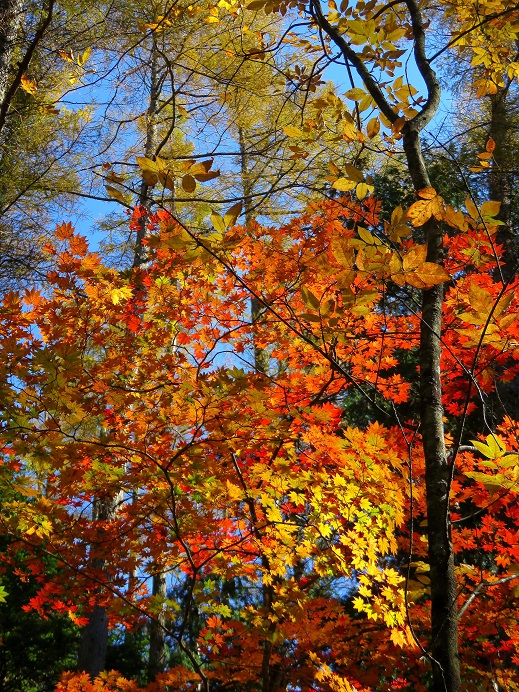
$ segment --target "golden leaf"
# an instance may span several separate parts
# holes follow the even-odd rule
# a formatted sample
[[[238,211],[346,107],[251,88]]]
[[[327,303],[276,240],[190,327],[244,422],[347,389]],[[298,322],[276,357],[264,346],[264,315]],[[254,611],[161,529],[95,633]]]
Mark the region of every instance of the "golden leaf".
[[[35,81],[31,80],[24,75],[22,75],[20,85],[25,92],[29,94],[33,95],[37,93],[37,85]]]
[[[487,201],[482,204],[481,209],[481,215],[484,217],[488,217],[492,218],[496,217],[499,213],[501,205],[501,202],[495,201]]]
[[[345,192],[353,190],[356,186],[356,182],[345,177],[341,177],[336,180],[332,185],[333,188],[341,192]]]
[[[356,190],[356,194],[358,199],[362,201],[367,195],[370,190],[370,188],[373,189],[372,187],[367,184],[363,182],[362,182],[357,185]]]
[[[468,212],[472,219],[477,220],[479,220],[480,216],[477,208],[470,197],[470,196],[467,195],[465,202],[465,206],[466,206]]]
[[[411,271],[422,265],[426,261],[427,249],[427,245],[415,245],[410,248],[408,253],[404,256],[403,261],[403,268],[405,272]]]
[[[434,199],[437,195],[436,191],[435,189],[431,187],[426,187],[416,192],[417,196],[423,199],[430,200]]]
[[[424,283],[423,288],[428,288],[451,280],[450,274],[441,266],[437,264],[429,262],[425,262],[412,273],[408,276],[415,276]]]
[[[109,196],[116,200],[120,202],[126,203],[126,201],[124,197],[124,194],[119,190],[109,185],[106,185],[106,191]]]
[[[196,181],[191,175],[187,174],[182,178],[182,187],[186,193],[193,193],[196,188]]]
[[[381,128],[380,121],[377,117],[370,119],[367,125],[367,134],[370,139],[372,139],[379,133]]]
[[[211,221],[213,226],[215,230],[223,234],[226,230],[226,226],[223,217],[215,211],[211,211]]]
[[[283,127],[283,130],[288,137],[293,138],[302,136],[302,132],[299,128],[292,126],[285,126],[287,127]]]
[[[433,209],[430,200],[419,200],[411,205],[406,213],[407,218],[409,219],[414,227],[418,227],[426,223],[431,218]]]

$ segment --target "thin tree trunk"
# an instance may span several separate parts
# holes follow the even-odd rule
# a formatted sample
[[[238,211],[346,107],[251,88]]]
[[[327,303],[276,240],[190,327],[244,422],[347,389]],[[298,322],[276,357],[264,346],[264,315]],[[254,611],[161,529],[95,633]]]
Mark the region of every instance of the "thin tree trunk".
[[[251,174],[243,129],[241,125],[238,128],[238,135],[240,151],[240,158],[241,176],[244,204],[244,211],[246,223],[252,222],[251,201],[253,188]],[[258,347],[254,337],[254,364],[256,371],[265,374],[268,370],[268,354],[265,350]],[[263,312],[263,306],[254,296],[251,300],[251,321],[254,325],[261,317]]]
[[[105,667],[108,639],[108,615],[105,607],[98,604],[88,613],[88,623],[82,628],[77,670],[86,672],[93,678],[103,671]],[[102,533],[104,524],[114,518],[119,497],[108,499],[95,498],[93,503],[92,516],[94,522],[99,522],[99,543],[103,541]],[[92,560],[92,566],[95,570],[106,574],[107,568],[106,559],[97,557]],[[99,588],[96,593],[101,593]]]
[[[158,145],[158,130],[156,120],[160,94],[159,55],[154,39],[152,37],[151,56],[150,93],[147,114],[147,124],[144,154],[146,158],[153,159]],[[162,608],[161,611],[154,619],[150,620],[150,637],[148,661],[148,677],[150,681],[154,680],[157,674],[164,670],[167,662],[165,634],[165,614]],[[147,211],[141,218],[135,246],[133,265],[136,269],[147,261],[146,246],[142,243],[146,236],[148,222],[152,203],[151,192],[153,188],[143,180],[141,185],[138,202]],[[165,600],[167,593],[165,573],[158,572],[152,576],[152,594]]]
[[[151,51],[151,69],[150,92],[147,115],[146,139],[144,153],[145,157],[150,159],[154,158],[157,145],[157,138],[158,134],[157,130],[156,115],[160,93],[158,63],[158,52],[153,40]],[[138,267],[146,262],[146,246],[142,243],[146,236],[147,228],[152,201],[150,194],[153,188],[147,184],[143,179],[141,184],[138,201],[139,205],[145,208],[146,214],[141,217],[139,229],[137,235],[134,253],[133,266]]]
[[[428,545],[431,587],[431,638],[430,651],[433,674],[433,692],[459,692],[461,688],[458,647],[457,588],[454,570],[454,552],[451,538],[450,497],[451,466],[448,462],[445,444],[443,417],[441,371],[441,340],[442,312],[444,293],[442,284],[422,292],[422,315],[420,333],[420,426],[425,462]],[[423,159],[419,132],[408,126],[404,132],[404,148],[413,185],[417,191],[430,186],[430,181]],[[428,249],[426,261],[442,264],[442,227],[436,220],[432,219],[424,227]]]
[[[165,638],[165,632],[166,618],[163,606],[160,611],[150,623],[150,638],[148,668],[148,679],[151,681],[155,680],[157,674],[165,670],[168,660]],[[162,603],[167,597],[166,581],[166,574],[162,571],[153,576],[152,592],[153,596],[157,596]]]

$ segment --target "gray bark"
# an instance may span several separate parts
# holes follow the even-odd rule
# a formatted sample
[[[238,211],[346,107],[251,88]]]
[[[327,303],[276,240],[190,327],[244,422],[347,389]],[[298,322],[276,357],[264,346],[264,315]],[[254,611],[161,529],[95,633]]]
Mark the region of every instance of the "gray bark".
[[[150,637],[148,667],[148,678],[151,682],[156,678],[157,674],[165,670],[168,660],[165,638],[165,632],[166,620],[164,608],[162,608],[160,612],[150,623]],[[166,574],[162,571],[153,576],[152,595],[160,597],[163,601],[167,596],[166,588]]]
[[[253,188],[251,176],[250,165],[244,135],[243,128],[239,125],[238,134],[240,153],[241,177],[244,202],[244,211],[246,224],[252,220],[251,203]],[[254,365],[257,372],[265,374],[268,370],[268,355],[264,349],[258,348],[255,339],[254,347]],[[251,321],[254,325],[262,316],[264,306],[257,298],[251,297]]]
[[[45,16],[42,12],[42,20],[31,41],[24,49],[23,54],[17,62],[13,78],[9,79],[9,74],[16,38],[23,16],[23,7],[20,12],[19,0],[0,0],[3,12],[0,18],[7,23],[7,30],[2,33],[3,39],[1,39],[0,51],[3,45],[3,75],[0,79],[5,79],[4,91],[0,100],[0,134],[4,129],[8,113],[16,93],[21,84],[22,78],[29,67],[37,48],[42,40],[52,20],[56,0],[49,0]],[[0,28],[4,25],[0,21]]]
[[[23,19],[24,13],[23,0],[0,0],[0,104],[3,104],[6,97],[14,51],[20,27]]]
[[[450,482],[452,470],[447,458],[444,435],[441,372],[440,368],[443,284],[422,292],[422,316],[420,334],[420,426],[425,463],[428,540],[428,552],[431,586],[431,638],[430,651],[433,674],[433,692],[459,692],[461,688],[458,646],[457,588],[454,570],[454,554],[451,536],[450,505]],[[416,190],[431,186],[423,160],[419,135],[410,124],[404,131],[404,147],[412,180]],[[442,226],[433,218],[424,227],[428,249],[427,261],[442,264]]]
[[[151,56],[150,93],[147,114],[147,124],[144,154],[146,158],[154,158],[157,145],[157,140],[158,134],[156,120],[155,121],[160,93],[158,63],[159,56],[154,41],[151,50]],[[146,247],[142,242],[146,235],[147,225],[152,202],[151,194],[152,188],[143,180],[141,184],[138,201],[140,205],[146,209],[148,213],[141,218],[140,227],[137,234],[134,256],[133,266],[138,267],[146,262]]]
[[[88,622],[82,630],[78,660],[78,670],[86,672],[93,678],[105,669],[108,638],[108,615],[105,607],[97,603],[88,614]],[[100,544],[104,542],[103,534],[104,524],[114,518],[119,498],[96,498],[93,503],[92,518],[94,522],[99,522],[99,535],[98,540]],[[92,561],[93,569],[107,576],[107,560],[103,557],[95,557]],[[100,586],[96,592],[101,595],[102,590]]]
[[[78,660],[78,670],[87,672],[93,679],[97,676],[104,670],[105,666],[108,638],[108,619],[106,608],[96,605],[89,614],[88,619],[88,624],[83,627]]]

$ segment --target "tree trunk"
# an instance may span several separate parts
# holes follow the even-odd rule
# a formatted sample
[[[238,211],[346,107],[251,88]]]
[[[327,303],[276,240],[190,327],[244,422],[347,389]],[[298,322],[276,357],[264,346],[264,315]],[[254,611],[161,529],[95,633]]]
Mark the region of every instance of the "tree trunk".
[[[157,674],[164,671],[166,667],[168,658],[165,637],[165,627],[166,621],[164,608],[161,606],[161,611],[150,623],[150,637],[148,667],[148,678],[150,682],[156,679]],[[153,576],[152,594],[159,597],[162,602],[166,599],[167,594],[166,587],[166,573],[160,572]]]
[[[23,9],[23,0],[0,0],[0,104],[3,104],[6,97],[15,45],[24,14]]]
[[[151,56],[150,91],[147,115],[146,139],[144,153],[146,158],[153,159],[157,148],[158,130],[156,120],[156,116],[159,103],[160,92],[159,53],[152,37]],[[148,680],[153,681],[158,673],[164,671],[167,661],[165,634],[165,615],[163,609],[155,618],[150,620],[150,639],[148,663]],[[146,262],[146,247],[143,243],[147,230],[147,225],[152,203],[151,192],[153,188],[143,180],[140,189],[138,202],[146,210],[146,214],[141,217],[134,253],[133,266],[137,268]],[[166,599],[166,574],[158,572],[152,576],[152,594]]]
[[[244,204],[244,211],[246,223],[248,223],[252,220],[251,205],[251,197],[253,189],[251,174],[243,129],[241,125],[238,128],[238,135],[240,151],[240,160],[241,176]],[[258,347],[255,338],[254,347],[254,365],[257,372],[265,374],[268,370],[268,354],[265,350]],[[254,324],[259,320],[263,312],[263,305],[256,298],[251,297],[251,322]]]
[[[108,638],[108,615],[105,607],[101,605],[96,605],[88,615],[88,624],[84,626],[81,635],[80,647],[78,657],[78,670],[86,672],[93,678],[105,669]],[[114,517],[119,497],[107,499],[94,498],[92,517],[94,522],[99,522],[99,543],[103,543],[103,524],[112,520]],[[92,566],[95,571],[107,574],[107,562],[105,558],[96,557],[92,561]],[[97,593],[101,594],[101,588],[97,588]]]
[[[461,688],[458,647],[457,590],[454,569],[454,555],[451,537],[450,504],[450,482],[452,469],[447,459],[444,437],[441,375],[441,336],[443,296],[443,284],[422,292],[422,314],[420,334],[420,425],[425,462],[428,544],[431,587],[431,638],[430,651],[435,692],[458,692]],[[408,126],[404,132],[404,148],[412,181],[416,191],[430,186],[430,181],[423,159],[419,132]],[[427,262],[442,263],[442,228],[436,220],[432,219],[425,226],[427,246]]]
[[[88,616],[88,624],[83,627],[81,639],[78,660],[78,670],[87,672],[93,679],[97,676],[104,670],[105,666],[108,638],[108,618],[105,607],[99,606],[95,606]]]
[[[154,159],[155,154],[155,150],[157,146],[157,131],[156,116],[160,91],[158,67],[158,60],[159,56],[153,39],[152,38],[151,57],[150,93],[147,114],[147,118],[146,137],[144,154],[146,158]],[[133,266],[138,267],[146,262],[146,246],[142,243],[146,236],[147,228],[152,201],[150,194],[153,188],[142,179],[138,201],[139,205],[145,208],[147,212],[140,220],[140,224],[136,240],[134,255]]]

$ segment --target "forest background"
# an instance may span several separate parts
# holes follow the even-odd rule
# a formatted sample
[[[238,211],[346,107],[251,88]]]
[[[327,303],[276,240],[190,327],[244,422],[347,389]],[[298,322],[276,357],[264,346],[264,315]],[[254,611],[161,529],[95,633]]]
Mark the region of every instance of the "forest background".
[[[517,690],[519,674],[519,547],[517,498],[519,473],[519,305],[517,291],[519,6],[509,2],[461,0],[321,3],[292,0],[84,3],[0,0],[0,334],[2,465],[0,469],[0,691],[247,690],[355,691],[380,690]]]

